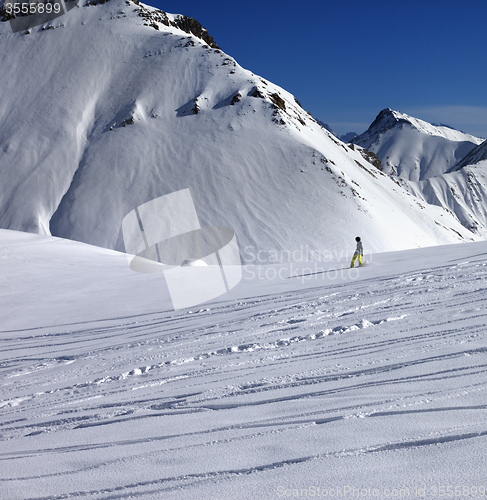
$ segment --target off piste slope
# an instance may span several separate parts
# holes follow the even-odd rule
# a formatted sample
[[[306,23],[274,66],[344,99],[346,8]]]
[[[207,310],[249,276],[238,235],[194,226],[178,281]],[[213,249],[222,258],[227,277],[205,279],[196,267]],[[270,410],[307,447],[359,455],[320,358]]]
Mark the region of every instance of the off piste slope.
[[[442,174],[453,167],[472,150],[484,140],[446,126],[432,124],[388,108],[381,111],[367,131],[351,141],[356,144],[366,148],[375,153],[381,161],[385,172],[402,178],[415,181],[422,180]]]
[[[487,140],[476,147],[454,166],[449,172],[417,182],[402,181],[402,185],[421,200],[430,204],[434,204],[451,211],[467,229],[487,239]]]
[[[174,311],[162,276],[132,273],[122,253],[47,236],[0,230],[0,498],[7,500],[73,499],[204,500],[252,500],[286,498],[319,498],[438,498],[438,485],[464,485],[462,498],[485,498],[485,449],[487,445],[487,376],[486,363],[487,241],[374,255],[372,266],[340,272],[323,263],[328,271],[297,279],[285,279],[297,267],[289,263],[266,265],[259,279],[256,266],[248,265],[242,281],[231,292],[192,310]]]
[[[475,148],[455,165],[451,170],[454,171],[458,170],[466,166],[470,165],[474,165],[487,159],[487,140],[486,140]]]
[[[288,92],[243,68],[218,48],[205,30],[196,22],[129,1],[113,0],[106,3],[81,2],[64,16],[24,33],[12,34],[7,22],[0,23],[0,227],[58,236],[116,250],[124,250],[121,229],[122,218],[141,203],[189,187],[202,225],[222,225],[234,228],[241,249],[247,260],[267,259],[272,251],[305,251],[351,252],[356,234],[363,236],[369,251],[385,251],[477,239],[449,211],[420,202],[364,158],[364,150],[349,148],[322,128]]]
[[[465,227],[479,236],[487,239],[487,158],[482,160],[482,151],[485,156],[485,149],[482,145],[475,149],[477,155],[469,155],[470,161],[479,160],[472,164],[458,168],[454,171],[420,181],[410,181],[402,180],[401,184],[421,201],[439,206],[452,212]]]

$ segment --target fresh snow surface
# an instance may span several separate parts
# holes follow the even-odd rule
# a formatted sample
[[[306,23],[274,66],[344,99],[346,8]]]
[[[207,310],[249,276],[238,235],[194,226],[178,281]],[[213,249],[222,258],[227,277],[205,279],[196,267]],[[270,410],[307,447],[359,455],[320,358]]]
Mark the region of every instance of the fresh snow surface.
[[[203,40],[162,22],[164,14],[155,9],[123,0],[114,0],[101,4],[82,1],[66,15],[23,33],[12,34],[8,23],[0,23],[0,219],[1,228],[56,236],[123,251],[121,224],[125,215],[149,200],[189,187],[202,225],[222,225],[233,228],[242,247],[252,247],[254,251],[295,251],[304,245],[319,251],[323,244],[334,251],[341,251],[355,235],[368,235],[369,247],[376,252],[398,250],[479,239],[446,210],[420,202],[363,157],[322,128],[287,91],[245,69],[221,50],[209,47]]]
[[[470,165],[474,165],[482,161],[487,160],[487,140],[486,140],[474,149],[456,165],[452,170],[458,170],[466,166]]]
[[[118,499],[248,499],[304,497],[437,498],[442,490],[464,498],[479,496],[487,487],[485,451],[487,444],[487,261],[487,242],[479,242],[372,255],[364,237],[366,267],[349,270],[350,254],[337,255],[333,262],[312,262],[296,253],[294,261],[264,266],[244,264],[244,280],[228,294],[191,310],[173,311],[162,276],[132,273],[124,254],[52,237],[0,230],[1,393],[0,404],[0,497],[5,500]]]
[[[446,126],[434,125],[395,110],[386,109],[381,111],[367,131],[351,141],[356,144],[366,148],[375,153],[381,160],[384,172],[406,179],[414,181],[422,180],[439,175],[451,169],[474,148],[484,140]]]
[[[482,160],[473,165],[466,166],[456,171],[440,175],[416,182],[412,181],[401,180],[401,185],[409,190],[413,195],[429,204],[437,205],[454,213],[463,226],[482,236],[487,239],[487,160]]]

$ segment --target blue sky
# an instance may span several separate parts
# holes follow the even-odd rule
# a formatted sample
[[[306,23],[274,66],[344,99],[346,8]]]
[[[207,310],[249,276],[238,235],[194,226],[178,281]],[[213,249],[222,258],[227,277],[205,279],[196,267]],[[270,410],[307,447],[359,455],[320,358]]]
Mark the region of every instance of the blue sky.
[[[168,12],[188,15],[198,20],[209,32],[224,51],[235,58],[240,65],[290,91],[314,117],[328,123],[339,135],[349,131],[364,132],[381,109],[388,107],[434,123],[445,123],[475,135],[487,138],[487,66],[485,62],[485,50],[487,46],[487,0],[303,0],[299,2],[283,0],[264,0],[260,2],[241,2],[193,0],[144,0],[149,4]]]

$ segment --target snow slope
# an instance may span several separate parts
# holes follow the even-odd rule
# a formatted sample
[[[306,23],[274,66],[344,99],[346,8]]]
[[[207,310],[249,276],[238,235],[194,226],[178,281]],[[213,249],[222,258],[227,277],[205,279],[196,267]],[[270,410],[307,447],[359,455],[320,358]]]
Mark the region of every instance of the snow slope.
[[[1,328],[0,498],[8,500],[85,498],[90,499],[245,499],[322,496],[390,498],[400,496],[435,498],[442,490],[462,492],[462,498],[485,496],[487,383],[486,242],[371,255],[364,240],[368,265],[357,270],[348,270],[349,255],[328,263],[295,262],[265,266],[245,265],[243,281],[229,294],[191,311],[173,311],[161,276],[132,273],[123,254],[52,237],[0,230],[0,306]]]
[[[418,182],[402,180],[401,184],[419,199],[427,203],[437,205],[452,212],[466,228],[483,238],[487,238],[487,160],[482,160],[473,165],[463,167],[455,171],[447,173]]]
[[[235,230],[241,249],[291,251],[305,247],[333,251],[350,250],[356,234],[366,234],[374,251],[393,250],[479,239],[447,211],[415,200],[399,185],[319,126],[290,93],[240,67],[233,59],[201,38],[174,25],[179,16],[167,15],[148,6],[117,0],[105,3],[81,2],[66,15],[26,33],[12,34],[8,23],[0,23],[0,223],[3,228],[58,236],[123,251],[121,225],[123,217],[143,202],[189,187],[202,225],[225,225]]]
[[[417,182],[401,180],[401,185],[418,198],[427,203],[437,205],[454,213],[463,226],[486,239],[487,235],[487,141],[484,141],[467,155],[456,165],[446,173]]]
[[[475,148],[467,155],[454,166],[452,170],[458,170],[466,166],[476,164],[484,160],[487,160],[487,140],[486,140]]]
[[[464,227],[482,238],[487,238],[487,142],[464,133],[445,126],[436,126],[390,109],[384,109],[379,115],[367,131],[352,142],[377,154],[384,171],[398,178],[399,184],[418,199],[427,204],[439,206],[455,216]]]
[[[445,126],[434,125],[400,112],[389,109],[383,109],[379,114],[366,132],[353,139],[353,143],[364,147],[377,154],[382,163],[384,172],[406,179],[415,181],[427,179],[442,174],[451,168],[484,140]]]

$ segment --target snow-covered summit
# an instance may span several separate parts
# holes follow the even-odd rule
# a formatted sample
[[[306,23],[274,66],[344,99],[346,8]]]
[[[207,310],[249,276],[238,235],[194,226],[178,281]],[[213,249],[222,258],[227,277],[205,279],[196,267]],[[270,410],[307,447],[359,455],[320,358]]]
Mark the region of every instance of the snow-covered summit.
[[[376,153],[382,163],[385,172],[394,175],[411,180],[421,180],[441,174],[449,170],[462,158],[484,140],[443,125],[433,125],[427,122],[388,108],[381,111],[367,131],[351,141]]]
[[[388,129],[395,128],[402,128],[407,125],[425,134],[441,137],[453,141],[469,141],[478,144],[481,139],[453,128],[446,125],[434,125],[423,120],[411,116],[404,113],[387,108],[381,111],[369,128],[364,134],[360,135],[360,140],[364,140],[368,137],[372,138]]]

